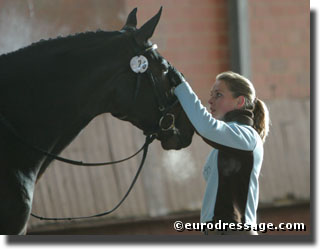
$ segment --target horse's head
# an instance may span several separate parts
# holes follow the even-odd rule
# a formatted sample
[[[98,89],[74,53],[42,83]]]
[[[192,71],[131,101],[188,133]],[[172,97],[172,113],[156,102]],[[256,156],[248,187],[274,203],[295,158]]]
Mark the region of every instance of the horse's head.
[[[137,21],[136,16],[136,8],[129,15],[126,23],[121,31],[126,41],[124,48],[126,55],[127,71],[123,73],[116,79],[117,83],[116,91],[117,101],[113,104],[117,106],[116,111],[111,113],[116,117],[122,120],[128,121],[139,128],[144,131],[144,134],[156,134],[156,138],[161,141],[161,144],[164,149],[180,149],[190,145],[194,133],[194,129],[179,103],[176,97],[171,91],[171,86],[167,75],[169,64],[156,50],[156,45],[151,43],[149,39],[152,35],[159,21],[162,9],[139,29],[136,28]]]

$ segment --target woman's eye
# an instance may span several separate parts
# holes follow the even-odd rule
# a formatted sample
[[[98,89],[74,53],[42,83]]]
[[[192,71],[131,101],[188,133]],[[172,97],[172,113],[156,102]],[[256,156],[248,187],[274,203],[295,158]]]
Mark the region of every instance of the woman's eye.
[[[223,96],[221,95],[223,94],[217,93],[216,94],[216,98]]]

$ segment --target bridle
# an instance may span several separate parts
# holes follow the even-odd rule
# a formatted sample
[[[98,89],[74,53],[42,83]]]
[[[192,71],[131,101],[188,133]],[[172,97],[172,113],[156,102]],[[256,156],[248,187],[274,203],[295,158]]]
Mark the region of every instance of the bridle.
[[[146,72],[152,84],[155,96],[158,104],[158,108],[162,115],[158,123],[158,129],[146,132],[145,131],[146,137],[145,142],[141,148],[134,154],[124,159],[111,162],[89,163],[85,163],[81,161],[76,161],[58,156],[29,143],[21,137],[8,120],[0,113],[0,123],[5,126],[18,141],[27,147],[50,158],[73,165],[84,166],[99,166],[115,164],[131,159],[143,150],[143,155],[137,171],[126,193],[116,206],[110,210],[95,215],[75,217],[53,218],[42,217],[31,213],[32,216],[41,220],[52,220],[56,221],[61,220],[70,220],[85,219],[104,216],[109,214],[116,210],[122,204],[129,194],[133,187],[143,167],[147,154],[149,145],[151,144],[161,131],[170,131],[175,134],[179,131],[175,126],[175,118],[174,114],[168,112],[178,103],[178,98],[171,104],[169,104],[168,93],[161,93],[159,90],[159,83],[156,78],[148,67],[148,60],[142,55],[157,48],[156,43],[143,51],[136,56],[144,60],[145,65],[140,65],[137,79],[137,85],[134,98],[136,100],[139,90],[142,74]],[[169,125],[165,126],[165,120],[169,118]],[[135,72],[133,67],[130,68]],[[131,60],[132,63],[135,56]]]
[[[172,93],[171,89],[168,91],[160,91],[161,85],[150,69],[148,59],[144,55],[150,51],[154,50],[158,48],[156,44],[154,44],[141,52],[135,53],[138,54],[131,59],[130,64],[132,71],[137,74],[137,81],[135,93],[134,98],[134,103],[136,100],[139,92],[141,79],[144,73],[147,75],[151,83],[153,88],[154,94],[156,98],[158,106],[158,110],[162,113],[158,123],[158,130],[146,132],[146,134],[153,134],[157,136],[159,132],[173,132],[173,134],[177,134],[179,130],[175,127],[175,115],[169,112],[178,104],[178,100]],[[170,103],[170,96],[175,97],[174,102]],[[170,125],[166,125],[166,121],[170,121],[167,123]]]

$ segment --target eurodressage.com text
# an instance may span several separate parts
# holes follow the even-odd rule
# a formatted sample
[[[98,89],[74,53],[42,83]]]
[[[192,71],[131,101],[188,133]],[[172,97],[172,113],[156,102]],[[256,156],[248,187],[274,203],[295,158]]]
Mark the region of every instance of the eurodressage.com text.
[[[251,230],[262,233],[266,233],[268,231],[306,231],[306,227],[304,223],[279,223],[277,227],[272,223],[261,223],[252,225],[245,223],[225,223],[220,220],[216,223],[210,223],[212,222],[204,223],[184,223],[181,221],[174,221],[174,229],[179,232],[188,231],[203,231],[207,230],[212,231],[229,231],[227,230],[236,231],[249,231]]]

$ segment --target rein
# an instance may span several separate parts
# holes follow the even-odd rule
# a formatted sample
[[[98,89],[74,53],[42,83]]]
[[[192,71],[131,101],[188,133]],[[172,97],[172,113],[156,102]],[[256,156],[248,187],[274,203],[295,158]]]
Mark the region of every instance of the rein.
[[[41,220],[52,220],[56,221],[63,220],[73,220],[86,219],[104,216],[109,214],[115,211],[124,201],[127,197],[131,191],[136,182],[144,164],[147,154],[149,145],[152,143],[156,136],[152,135],[148,135],[143,146],[138,152],[140,152],[142,148],[143,150],[143,154],[141,162],[139,167],[127,191],[123,197],[114,208],[111,209],[102,213],[97,214],[89,216],[71,217],[56,218],[50,217],[52,218],[42,217],[31,213],[31,216]]]
[[[157,48],[156,43],[150,47],[146,49],[138,56],[132,57],[130,64],[131,68],[134,72],[138,74],[137,84],[137,88],[135,92],[135,99],[139,89],[140,81],[140,77],[142,73],[146,72],[150,79],[153,85],[153,87],[156,97],[162,116],[159,121],[159,127],[158,131],[154,131],[146,135],[145,143],[137,152],[130,156],[124,159],[111,162],[89,163],[85,163],[81,161],[76,161],[64,158],[49,152],[29,143],[21,138],[18,134],[14,128],[6,118],[0,113],[0,121],[21,143],[30,148],[46,156],[59,161],[74,165],[83,166],[98,166],[109,165],[118,163],[126,161],[132,158],[138,154],[143,150],[143,154],[140,165],[127,191],[123,197],[114,208],[105,212],[89,216],[71,217],[56,218],[52,217],[49,218],[36,215],[31,212],[31,216],[41,220],[52,220],[56,221],[61,220],[72,220],[85,219],[104,216],[109,214],[116,210],[124,201],[127,197],[131,191],[141,171],[145,161],[147,154],[149,145],[153,142],[157,135],[159,130],[166,131],[171,130],[174,132],[178,131],[175,126],[175,116],[168,111],[179,102],[177,100],[172,104],[166,107],[166,104],[161,97],[156,84],[156,80],[152,73],[148,68],[148,61],[142,54],[148,51],[153,50]],[[163,120],[168,117],[171,121],[170,126],[166,127],[163,126]]]
[[[50,153],[31,144],[30,144],[22,139],[11,125],[4,116],[0,114],[0,121],[21,143],[30,148],[42,154],[62,162],[68,163],[73,165],[84,166],[96,166],[109,165],[119,163],[128,160],[132,158],[138,154],[143,150],[143,154],[140,165],[127,191],[123,197],[116,206],[112,209],[105,212],[90,216],[72,217],[55,218],[51,217],[50,218],[46,217],[39,216],[35,214],[31,213],[31,216],[41,220],[52,220],[56,221],[61,220],[72,220],[85,219],[104,216],[109,214],[116,210],[124,201],[127,197],[131,191],[141,171],[145,161],[147,154],[149,145],[153,142],[156,137],[156,134],[147,135],[144,145],[134,154],[124,159],[116,161],[111,162],[91,163],[84,163],[80,161],[76,161],[64,158]]]

